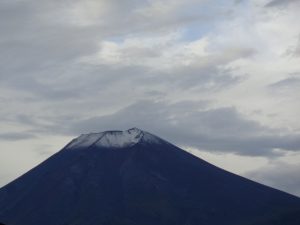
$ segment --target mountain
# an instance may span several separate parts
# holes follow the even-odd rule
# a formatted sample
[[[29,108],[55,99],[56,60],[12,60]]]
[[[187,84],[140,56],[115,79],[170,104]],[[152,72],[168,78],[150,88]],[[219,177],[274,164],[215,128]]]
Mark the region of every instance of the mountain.
[[[84,134],[73,140],[60,151],[19,178],[0,189],[0,221],[7,225],[300,225],[300,198],[291,195],[257,183],[225,171],[198,158],[162,139],[145,131],[134,128],[126,131],[108,131],[100,133]]]

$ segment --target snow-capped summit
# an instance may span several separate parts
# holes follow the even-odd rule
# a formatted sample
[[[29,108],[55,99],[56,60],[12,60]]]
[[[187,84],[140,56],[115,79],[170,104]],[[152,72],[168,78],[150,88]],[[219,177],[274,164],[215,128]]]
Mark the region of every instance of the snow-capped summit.
[[[137,128],[133,128],[123,131],[108,131],[97,133],[83,134],[73,140],[67,145],[66,149],[71,149],[86,148],[92,146],[98,147],[113,148],[122,148],[132,146],[141,141],[148,142],[158,142],[159,138],[149,133],[144,131]]]

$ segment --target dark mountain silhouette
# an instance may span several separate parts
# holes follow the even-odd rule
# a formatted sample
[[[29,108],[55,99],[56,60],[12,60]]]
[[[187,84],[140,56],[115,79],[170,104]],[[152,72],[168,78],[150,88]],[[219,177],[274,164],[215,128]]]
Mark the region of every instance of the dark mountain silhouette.
[[[149,133],[134,128],[127,131],[111,131],[94,134],[83,135],[75,139],[62,150],[19,178],[0,189],[0,221],[8,225],[300,225],[300,198],[291,195],[257,183],[233,174],[216,167],[157,137]]]

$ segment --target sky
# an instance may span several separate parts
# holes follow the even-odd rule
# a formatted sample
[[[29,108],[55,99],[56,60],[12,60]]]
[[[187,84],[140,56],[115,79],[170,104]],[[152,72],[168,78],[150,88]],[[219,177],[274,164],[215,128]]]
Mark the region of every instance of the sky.
[[[61,149],[73,138],[83,133],[98,132],[109,130],[124,130],[135,127],[151,132],[220,167],[248,178],[293,194],[300,196],[300,91],[300,0],[294,0],[146,0],[0,0],[0,186],[5,185]]]

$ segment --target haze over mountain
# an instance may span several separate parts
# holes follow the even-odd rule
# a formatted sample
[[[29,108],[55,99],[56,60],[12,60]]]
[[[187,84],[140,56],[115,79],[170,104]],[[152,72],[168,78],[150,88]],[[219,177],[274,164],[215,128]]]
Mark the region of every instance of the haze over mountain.
[[[0,189],[0,221],[8,225],[134,225],[243,225],[300,225],[300,198],[291,195],[243,178],[216,167],[194,156],[164,140],[154,135],[136,128],[124,131],[109,131],[98,133],[85,134],[73,140],[64,148],[41,164],[9,184]]]

